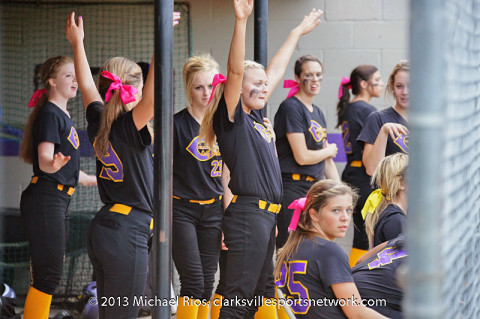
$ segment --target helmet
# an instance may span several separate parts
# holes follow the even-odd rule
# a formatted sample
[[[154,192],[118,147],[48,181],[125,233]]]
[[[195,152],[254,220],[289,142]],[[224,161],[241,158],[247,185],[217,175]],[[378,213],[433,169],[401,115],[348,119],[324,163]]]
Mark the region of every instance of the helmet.
[[[96,282],[90,282],[84,287],[83,292],[83,296],[86,300],[85,306],[84,306],[82,314],[82,319],[98,319],[99,317],[99,313],[97,297],[97,291]]]

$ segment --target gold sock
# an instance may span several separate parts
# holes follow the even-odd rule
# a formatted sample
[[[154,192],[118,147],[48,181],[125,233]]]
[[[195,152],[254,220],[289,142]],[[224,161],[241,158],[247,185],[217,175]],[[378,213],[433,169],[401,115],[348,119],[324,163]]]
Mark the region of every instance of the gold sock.
[[[275,298],[265,298],[264,300],[264,304],[260,307],[256,313],[254,318],[257,319],[277,319],[277,314],[275,302]]]
[[[26,319],[48,319],[49,315],[50,305],[51,305],[52,295],[47,294],[42,292],[38,290],[32,286],[30,286],[25,302],[23,318]]]
[[[365,254],[368,250],[364,250],[352,247],[349,258],[349,263],[351,268],[355,266],[358,259]]]
[[[210,312],[210,319],[217,319],[219,318],[220,310],[221,309],[223,296],[219,295],[220,294],[215,294],[211,303],[210,304],[211,311]]]
[[[197,319],[198,312],[199,308],[200,303],[201,305],[201,300],[188,298],[189,297],[180,297],[179,299],[179,303],[177,308],[177,312],[176,314],[177,318],[186,319]]]
[[[203,302],[200,306],[198,310],[198,312],[197,319],[208,319],[210,307],[210,300],[209,302],[205,304]]]

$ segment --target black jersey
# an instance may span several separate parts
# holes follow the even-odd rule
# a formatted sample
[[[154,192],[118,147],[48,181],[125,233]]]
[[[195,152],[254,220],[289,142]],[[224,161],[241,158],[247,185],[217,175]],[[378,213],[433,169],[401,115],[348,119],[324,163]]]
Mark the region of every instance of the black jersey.
[[[77,185],[79,176],[80,164],[80,154],[79,150],[80,142],[78,134],[70,117],[64,111],[51,102],[47,102],[39,111],[33,125],[33,175],[50,180],[63,185],[73,187]],[[71,156],[71,158],[64,166],[54,173],[47,173],[40,170],[39,166],[38,151],[38,146],[43,142],[49,142],[54,144],[54,154],[61,153],[66,156]]]
[[[403,290],[397,285],[397,270],[407,259],[407,253],[404,248],[406,239],[406,235],[401,235],[388,242],[387,246],[378,253],[373,255],[352,269],[352,275],[359,292],[363,299],[386,299],[386,305],[379,305],[372,306],[368,304],[367,305],[382,314],[390,318],[398,319],[403,318],[402,311]]]
[[[325,318],[346,318],[335,295],[331,286],[340,283],[353,282],[347,255],[337,243],[316,237],[313,240],[303,239],[293,256],[286,262],[282,264],[281,278],[277,278],[276,283],[277,287],[281,288],[286,296],[298,300],[297,304],[294,303],[291,307],[297,318],[310,318],[314,319]]]
[[[151,143],[152,139],[147,126],[138,131],[134,123],[131,111],[121,114],[113,123],[110,131],[108,155],[100,159],[96,157],[97,173],[97,181],[101,200],[105,204],[113,204],[118,203],[130,206],[151,213],[153,208],[153,164]],[[93,102],[88,107],[86,112],[88,125],[87,129],[90,141],[93,145],[99,128],[103,102]]]
[[[213,198],[223,194],[223,189],[221,181],[222,169],[222,160],[217,144],[212,150],[205,147],[204,142],[199,140],[198,134],[200,126],[186,108],[174,115],[174,146],[173,169],[173,195],[181,198],[201,200]]]
[[[374,227],[374,239],[373,246],[376,246],[382,243],[395,238],[406,230],[407,216],[400,207],[394,204],[389,204],[380,214],[377,222]]]
[[[365,125],[357,139],[358,142],[365,143],[374,144],[382,126],[386,123],[398,123],[407,126],[407,123],[405,119],[391,107],[370,114]],[[400,152],[408,154],[408,136],[403,135],[393,140],[389,134],[385,152],[385,156]]]
[[[229,187],[235,195],[256,197],[276,203],[280,203],[282,198],[282,186],[281,173],[274,139],[263,123],[260,111],[251,109],[250,115],[244,112],[240,100],[236,108],[233,122],[229,121],[227,107],[223,94],[214,116],[213,125],[222,157],[230,171],[230,180]]]
[[[323,179],[325,163],[324,161],[311,165],[300,165],[295,161],[291,147],[287,137],[287,133],[304,133],[307,149],[312,150],[319,150],[326,146],[327,139],[326,122],[324,114],[317,106],[313,105],[313,112],[310,112],[304,104],[294,96],[281,103],[274,119],[274,125],[277,141],[278,154],[282,173],[292,174],[296,173],[311,176],[317,179]]]

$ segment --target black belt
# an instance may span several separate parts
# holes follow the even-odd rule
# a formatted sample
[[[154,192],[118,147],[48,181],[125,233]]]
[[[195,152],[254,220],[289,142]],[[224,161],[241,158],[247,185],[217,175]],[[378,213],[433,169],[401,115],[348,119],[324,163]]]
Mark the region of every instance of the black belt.
[[[292,174],[288,174],[284,173],[283,175],[282,173],[282,177],[288,178],[297,181],[301,180],[310,181],[316,181],[316,178],[312,177],[308,175],[300,174],[296,173]]]
[[[56,182],[44,179],[39,179],[39,177],[37,176],[33,176],[31,182],[31,184],[46,184],[56,186],[58,190],[67,194],[70,196],[72,196],[75,190],[75,188],[73,187],[65,186],[61,184],[56,183]]]

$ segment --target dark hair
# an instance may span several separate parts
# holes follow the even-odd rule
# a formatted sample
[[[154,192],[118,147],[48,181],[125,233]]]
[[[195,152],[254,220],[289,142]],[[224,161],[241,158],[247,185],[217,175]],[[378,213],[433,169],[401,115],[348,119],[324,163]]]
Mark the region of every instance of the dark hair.
[[[374,73],[378,71],[376,67],[372,65],[360,65],[355,68],[352,72],[350,76],[350,82],[346,83],[342,85],[342,95],[337,105],[337,115],[338,119],[337,124],[337,128],[341,126],[344,119],[345,110],[350,101],[349,86],[351,86],[352,94],[357,96],[361,91],[361,81],[369,81]]]
[[[316,57],[312,55],[306,55],[302,56],[296,60],[294,68],[294,72],[299,78],[300,76],[302,71],[302,67],[304,63],[309,62],[315,62],[319,63],[323,72],[323,65],[320,60]]]
[[[48,95],[50,92],[51,87],[49,83],[49,79],[57,78],[56,77],[61,67],[69,63],[73,63],[73,58],[62,56],[57,56],[48,59],[43,63],[39,69],[40,80],[44,87],[48,93],[43,95],[39,99],[31,113],[26,124],[23,138],[20,149],[20,156],[27,164],[32,164],[33,160],[33,125],[40,110],[48,100]],[[38,72],[38,66],[35,67],[35,72]]]

